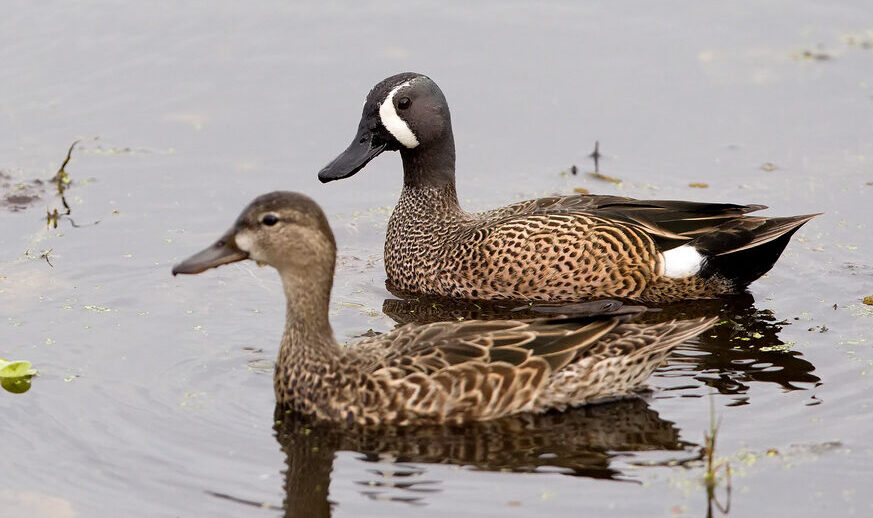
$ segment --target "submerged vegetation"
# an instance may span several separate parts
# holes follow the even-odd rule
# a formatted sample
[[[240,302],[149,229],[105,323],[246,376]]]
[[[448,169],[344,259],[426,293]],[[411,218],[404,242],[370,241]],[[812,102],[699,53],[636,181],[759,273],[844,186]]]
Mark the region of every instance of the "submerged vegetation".
[[[72,153],[79,141],[77,140],[70,145],[65,158],[56,174],[50,180],[56,187],[58,196],[60,196],[64,211],[59,213],[57,207],[52,211],[47,211],[46,217],[47,225],[57,229],[59,216],[69,216],[71,212],[70,207],[66,200],[65,193],[67,189],[72,182],[70,175],[66,172],[66,167],[70,162]]]
[[[704,432],[704,441],[702,453],[705,464],[705,470],[703,480],[707,496],[707,518],[712,517],[714,507],[723,514],[728,514],[730,509],[731,487],[731,470],[729,462],[725,460],[716,460],[716,445],[721,419],[716,419],[712,394],[710,397],[710,429]],[[725,491],[725,504],[721,503],[716,493],[718,487],[723,480],[726,484]]]

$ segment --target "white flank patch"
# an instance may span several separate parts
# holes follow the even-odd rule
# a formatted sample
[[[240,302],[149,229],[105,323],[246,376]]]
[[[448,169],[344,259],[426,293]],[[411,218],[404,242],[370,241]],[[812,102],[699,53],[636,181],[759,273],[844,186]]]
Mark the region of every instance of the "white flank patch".
[[[419,142],[415,135],[404,120],[398,115],[393,104],[393,99],[398,90],[408,85],[408,81],[391,90],[391,91],[382,103],[379,110],[380,118],[384,126],[401,144],[410,149],[417,147]]]
[[[250,252],[252,244],[252,238],[250,234],[246,233],[237,233],[234,238],[237,248],[245,252]]]
[[[674,278],[684,278],[695,274],[699,272],[703,262],[704,256],[697,251],[692,245],[683,245],[667,251],[662,254],[664,261],[664,276]]]

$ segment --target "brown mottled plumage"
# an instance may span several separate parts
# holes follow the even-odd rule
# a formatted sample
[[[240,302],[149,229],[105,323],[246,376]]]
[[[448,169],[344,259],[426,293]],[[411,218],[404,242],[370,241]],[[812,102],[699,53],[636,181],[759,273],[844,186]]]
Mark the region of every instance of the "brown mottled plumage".
[[[794,232],[814,215],[779,218],[749,217],[743,215],[766,207],[759,205],[717,204],[659,200],[639,200],[614,196],[582,195],[536,199],[481,213],[467,213],[460,208],[455,189],[455,152],[448,105],[435,82],[420,74],[408,73],[393,76],[376,85],[367,97],[357,137],[347,149],[318,174],[323,182],[349,177],[384,150],[399,150],[403,159],[404,181],[400,199],[390,219],[385,244],[385,264],[389,285],[393,290],[471,299],[510,299],[563,302],[599,297],[621,297],[656,302],[709,297],[740,291],[771,268]],[[685,245],[679,254],[664,254]]]
[[[623,314],[529,320],[442,322],[421,326],[408,325],[362,341],[352,347],[342,348],[335,341],[327,316],[335,262],[335,242],[323,212],[311,199],[297,193],[275,192],[258,198],[244,210],[232,229],[214,245],[174,267],[173,273],[198,273],[212,267],[247,258],[276,267],[282,279],[287,303],[286,323],[275,374],[276,397],[281,405],[326,420],[365,424],[388,423],[399,424],[457,422],[492,419],[523,412],[541,412],[634,393],[674,346],[711,326],[713,318],[644,325],[623,322],[641,309],[624,307]]]

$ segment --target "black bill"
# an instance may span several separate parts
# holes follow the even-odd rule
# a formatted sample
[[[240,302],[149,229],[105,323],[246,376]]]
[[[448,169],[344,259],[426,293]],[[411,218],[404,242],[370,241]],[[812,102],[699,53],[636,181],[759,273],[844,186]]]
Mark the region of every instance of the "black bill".
[[[324,183],[349,177],[355,174],[371,160],[387,149],[388,145],[388,140],[380,135],[378,127],[372,128],[366,119],[360,124],[356,137],[346,150],[338,156],[318,173],[319,180]]]

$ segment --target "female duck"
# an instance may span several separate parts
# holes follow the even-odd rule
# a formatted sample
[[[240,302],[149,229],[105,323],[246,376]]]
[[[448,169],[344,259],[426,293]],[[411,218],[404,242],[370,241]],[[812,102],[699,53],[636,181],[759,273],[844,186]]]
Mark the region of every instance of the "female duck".
[[[779,218],[748,217],[743,214],[765,208],[761,205],[710,204],[681,201],[645,201],[613,196],[584,196],[552,197],[532,200],[481,213],[466,213],[459,207],[455,187],[455,151],[448,104],[438,86],[428,77],[411,72],[390,77],[376,85],[367,97],[357,134],[351,145],[318,174],[324,183],[353,175],[384,150],[399,150],[403,161],[404,179],[402,193],[388,224],[384,257],[389,286],[395,290],[473,299],[514,299],[561,302],[598,297],[620,297],[655,302],[711,297],[741,291],[773,266],[794,232],[814,215]]]
[[[172,272],[193,274],[227,263],[248,259],[277,268],[282,281],[287,302],[286,323],[275,372],[275,392],[279,405],[326,420],[362,424],[390,423],[397,424],[457,422],[492,419],[522,412],[541,412],[634,393],[676,345],[702,332],[713,323],[712,319],[667,322],[653,325],[625,323],[639,308],[627,308],[627,314],[544,320],[442,322],[421,326],[407,325],[344,348],[336,343],[328,319],[330,292],[333,280],[336,247],[333,235],[322,210],[310,199],[298,193],[276,192],[258,197],[243,211],[232,228],[215,244],[175,266]]]

